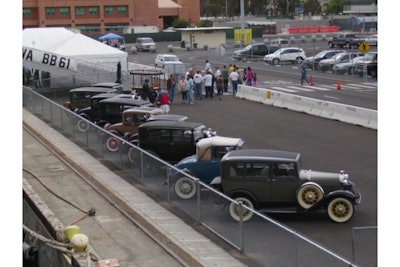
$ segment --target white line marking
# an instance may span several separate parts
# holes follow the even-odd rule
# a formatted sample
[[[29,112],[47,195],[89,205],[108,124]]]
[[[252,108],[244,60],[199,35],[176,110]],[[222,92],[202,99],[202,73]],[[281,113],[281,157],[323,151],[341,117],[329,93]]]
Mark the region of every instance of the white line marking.
[[[297,90],[293,90],[285,88],[279,87],[271,87],[271,89],[280,90],[290,92],[297,92]]]

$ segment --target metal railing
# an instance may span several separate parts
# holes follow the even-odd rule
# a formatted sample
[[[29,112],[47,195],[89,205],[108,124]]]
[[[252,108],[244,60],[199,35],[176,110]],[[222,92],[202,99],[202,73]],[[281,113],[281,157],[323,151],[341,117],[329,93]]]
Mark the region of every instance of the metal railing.
[[[140,182],[157,195],[163,198],[180,210],[230,244],[238,250],[263,266],[365,266],[354,263],[363,262],[366,243],[368,247],[368,253],[376,249],[376,233],[369,233],[369,242],[362,238],[360,229],[354,231],[355,240],[353,253],[356,257],[352,261],[343,257],[269,217],[255,210],[251,210],[254,214],[251,220],[238,222],[231,219],[227,209],[232,202],[238,203],[206,184],[191,176],[182,172],[171,165],[157,158],[140,148],[84,119],[73,112],[39,94],[28,87],[23,87],[23,107],[41,119],[99,159],[105,160],[121,169],[127,174],[128,180]],[[196,195],[189,199],[182,199],[175,192],[174,186],[175,182],[170,176],[171,170],[191,179],[196,185]],[[370,264],[377,261],[376,255],[369,254],[368,266],[377,266]],[[116,143],[111,152],[106,145],[110,138]],[[242,204],[241,209],[250,209]],[[254,242],[254,240],[262,240],[262,242]],[[270,238],[278,235],[280,238]]]

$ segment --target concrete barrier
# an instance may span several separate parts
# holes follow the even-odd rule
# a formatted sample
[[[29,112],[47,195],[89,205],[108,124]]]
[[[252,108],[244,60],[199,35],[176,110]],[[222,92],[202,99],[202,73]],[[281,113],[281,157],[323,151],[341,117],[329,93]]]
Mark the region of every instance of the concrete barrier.
[[[377,129],[377,111],[369,109],[332,102],[315,99],[271,90],[263,88],[258,88],[239,84],[238,89],[237,97],[277,107],[284,108],[295,111],[302,112],[312,115],[343,122],[362,126],[368,128]]]

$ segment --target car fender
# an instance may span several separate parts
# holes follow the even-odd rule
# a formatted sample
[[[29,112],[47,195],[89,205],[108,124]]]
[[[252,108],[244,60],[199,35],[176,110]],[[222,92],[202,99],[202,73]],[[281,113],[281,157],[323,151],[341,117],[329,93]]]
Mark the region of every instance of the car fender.
[[[89,120],[90,121],[91,121],[90,117],[85,113],[79,113],[78,115],[85,119]]]
[[[337,191],[333,191],[327,194],[324,199],[324,204],[328,205],[330,201],[334,198],[338,197],[342,197],[346,198],[350,200],[354,203],[356,202],[356,200],[357,196],[352,192],[348,190],[335,190]]]
[[[235,189],[235,190],[230,192],[229,195],[229,197],[233,199],[239,197],[246,197],[250,199],[253,203],[255,208],[258,209],[258,200],[256,196],[251,192],[245,189]]]

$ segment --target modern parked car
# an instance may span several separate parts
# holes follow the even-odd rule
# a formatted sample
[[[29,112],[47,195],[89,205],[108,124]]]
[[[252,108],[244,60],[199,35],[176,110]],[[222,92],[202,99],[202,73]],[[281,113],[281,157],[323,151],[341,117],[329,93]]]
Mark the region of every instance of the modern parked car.
[[[363,60],[363,56],[358,56],[360,57],[356,57],[347,62],[340,63],[334,64],[331,71],[337,74],[354,74],[355,72],[356,65],[358,61]]]
[[[233,52],[232,57],[234,60],[238,60],[247,61],[248,59],[255,58],[261,59],[266,55],[270,53],[270,49],[269,48],[266,44],[262,43],[253,43],[255,44],[250,44],[245,47],[242,49],[236,50]]]
[[[344,50],[339,50],[335,49],[333,50],[324,50],[318,53],[314,56],[307,57],[303,62],[303,64],[307,67],[305,68],[318,69],[319,67],[319,65],[318,65],[321,60],[328,59],[339,53],[347,52]]]
[[[212,181],[211,185],[220,190],[235,201],[229,204],[229,213],[233,219],[247,221],[253,216],[252,209],[272,213],[296,213],[326,210],[331,220],[338,223],[344,223],[350,220],[354,214],[354,206],[361,203],[361,195],[349,179],[349,175],[343,171],[336,173],[323,172],[303,169],[300,153],[276,150],[258,149],[242,149],[229,152],[221,159],[221,175]],[[251,209],[240,208],[239,203]]]
[[[175,63],[182,64],[183,64],[179,58],[178,57],[178,56],[171,54],[158,54],[155,59],[155,66],[160,68],[164,68],[164,65],[170,63],[177,64]]]
[[[136,47],[137,51],[150,51],[152,46],[154,49],[156,49],[156,45],[152,38],[148,37],[138,37],[136,40]]]
[[[206,183],[210,183],[212,179],[220,175],[220,162],[222,157],[231,150],[241,149],[245,142],[240,138],[225,137],[219,136],[213,136],[215,137],[203,138],[196,145],[196,154],[186,157],[173,166],[183,172],[179,172],[172,168],[169,173],[170,183],[174,185],[174,190],[179,197],[183,199],[188,199],[194,196],[196,192],[196,182],[182,173],[185,173],[197,178]]]
[[[371,35],[367,37],[364,40],[371,46],[377,46],[378,36],[379,35]]]
[[[357,72],[360,76],[364,76],[362,75],[366,74],[372,77],[377,77],[377,52],[369,52],[365,54],[363,60],[359,60],[361,61],[357,62],[356,69],[356,74]]]
[[[270,46],[279,48],[284,47],[289,47],[290,45],[290,41],[288,39],[278,38],[276,39],[272,39],[269,43]]]
[[[203,138],[211,137],[216,135],[216,133],[201,123],[185,121],[153,121],[144,123],[139,126],[138,133],[136,136],[132,136],[130,142],[138,146],[153,155],[173,164],[188,156],[192,155],[196,153],[196,143]],[[137,163],[139,158],[138,150],[130,148],[128,152],[128,159],[133,163]]]
[[[264,62],[268,64],[278,65],[282,62],[299,63],[303,61],[306,57],[305,51],[301,48],[297,47],[284,47],[286,48],[281,48],[270,54],[264,56]]]
[[[171,54],[159,54],[156,56],[155,63],[155,67],[157,67],[162,68],[164,72],[166,77],[169,77],[170,74],[177,76],[185,75],[186,71],[186,67],[184,63],[175,55]]]
[[[342,52],[344,53],[339,53],[328,59],[321,60],[319,63],[319,69],[322,71],[331,71],[334,65],[338,63],[342,63],[347,62],[356,57],[362,56],[364,55],[360,52]]]

